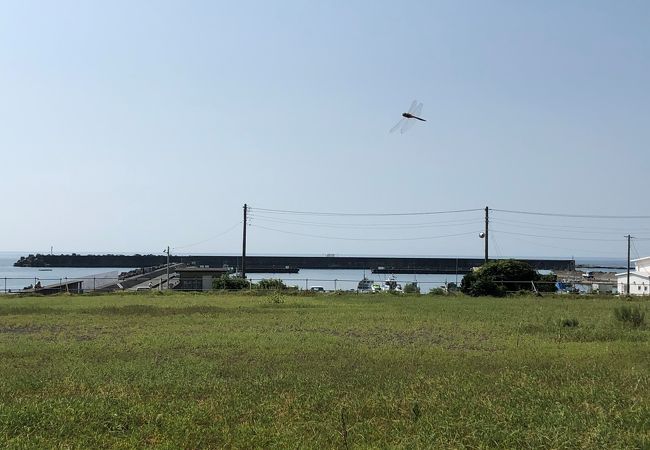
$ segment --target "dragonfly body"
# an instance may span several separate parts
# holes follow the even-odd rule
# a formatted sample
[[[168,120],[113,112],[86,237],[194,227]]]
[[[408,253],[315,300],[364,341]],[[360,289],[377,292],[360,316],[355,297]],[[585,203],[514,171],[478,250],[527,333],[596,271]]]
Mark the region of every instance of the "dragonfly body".
[[[416,120],[423,122],[427,120],[419,117],[422,111],[423,103],[418,103],[415,99],[407,112],[402,113],[402,118],[390,131],[391,133],[399,130],[402,134],[406,132],[412,125]]]
[[[410,119],[416,119],[422,121],[426,121],[426,119],[421,118],[414,115],[410,113],[406,112],[401,115],[404,117]]]

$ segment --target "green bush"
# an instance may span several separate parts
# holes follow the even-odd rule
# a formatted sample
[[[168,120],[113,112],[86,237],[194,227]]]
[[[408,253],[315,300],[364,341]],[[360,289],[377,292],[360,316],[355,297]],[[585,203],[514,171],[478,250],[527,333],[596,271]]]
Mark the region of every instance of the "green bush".
[[[404,293],[411,294],[420,294],[420,288],[417,283],[413,282],[414,283],[409,283],[405,284],[404,289]]]
[[[531,281],[543,282],[536,286],[538,291],[547,292],[555,292],[554,275],[549,275],[543,276],[539,274],[527,263],[511,259],[506,260],[498,260],[490,261],[479,268],[465,275],[461,283],[461,291],[466,294],[473,296],[495,296],[500,297],[505,296],[508,291],[512,292],[523,291],[529,292],[534,289]]]
[[[220,278],[213,280],[213,288],[220,290],[240,290],[247,289],[251,286],[247,279],[240,277],[234,277],[227,274],[223,274]]]
[[[284,290],[288,289],[287,287],[281,279],[264,279],[258,282],[255,288],[263,290]]]
[[[614,314],[616,319],[623,322],[628,323],[635,327],[639,327],[645,323],[645,313],[640,306],[632,306],[624,305],[620,307],[614,309]]]

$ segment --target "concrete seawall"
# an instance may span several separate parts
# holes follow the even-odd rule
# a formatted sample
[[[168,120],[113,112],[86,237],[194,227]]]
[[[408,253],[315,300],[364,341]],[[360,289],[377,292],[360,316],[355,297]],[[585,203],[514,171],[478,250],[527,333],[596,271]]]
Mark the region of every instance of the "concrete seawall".
[[[246,269],[264,268],[269,270],[290,268],[307,269],[380,269],[405,273],[411,270],[420,272],[445,274],[466,273],[483,264],[483,259],[479,258],[365,257],[310,256],[246,256]],[[36,255],[19,260],[15,265],[33,267],[147,267],[165,264],[167,256],[161,255]],[[241,269],[241,256],[216,255],[212,256],[197,255],[195,256],[171,256],[171,263],[184,263],[190,265],[204,265],[212,267],[221,267],[226,266]],[[517,259],[528,263],[537,270],[575,270],[575,261],[570,259]]]

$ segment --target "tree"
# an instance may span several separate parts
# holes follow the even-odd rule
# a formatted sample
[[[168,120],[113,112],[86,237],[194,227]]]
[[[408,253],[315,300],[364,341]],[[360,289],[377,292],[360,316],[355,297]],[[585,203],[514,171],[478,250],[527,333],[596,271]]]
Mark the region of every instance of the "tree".
[[[524,262],[511,259],[506,260],[496,260],[488,262],[476,270],[467,274],[463,279],[461,283],[461,291],[466,294],[473,296],[505,296],[508,291],[528,291],[533,290],[532,282],[543,280],[544,281],[551,281],[550,277],[544,276],[545,278],[539,274],[528,264]],[[554,284],[546,283],[536,287],[539,291],[550,292],[554,292],[555,288]]]

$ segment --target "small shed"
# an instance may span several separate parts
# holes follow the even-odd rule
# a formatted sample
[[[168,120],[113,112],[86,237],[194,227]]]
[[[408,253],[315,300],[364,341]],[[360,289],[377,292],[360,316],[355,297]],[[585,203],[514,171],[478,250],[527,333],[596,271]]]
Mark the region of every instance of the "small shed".
[[[208,291],[213,289],[213,283],[214,279],[218,278],[228,273],[228,269],[224,268],[196,267],[187,267],[183,268],[178,268],[175,270],[179,276],[179,282],[175,289],[187,291]]]

